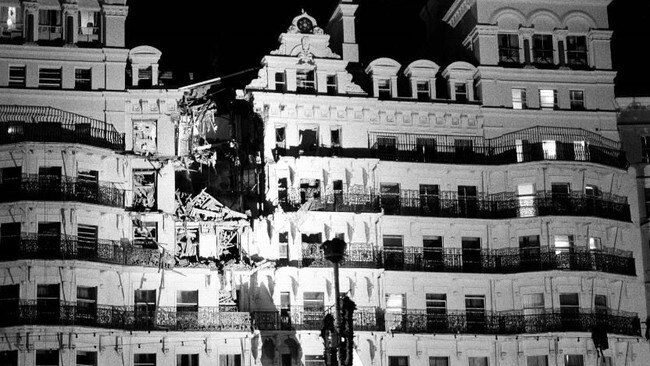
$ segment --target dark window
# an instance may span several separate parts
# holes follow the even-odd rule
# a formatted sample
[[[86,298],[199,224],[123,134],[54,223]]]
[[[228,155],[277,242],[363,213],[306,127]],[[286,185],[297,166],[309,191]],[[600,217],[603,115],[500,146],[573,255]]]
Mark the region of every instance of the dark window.
[[[95,257],[97,253],[98,235],[98,227],[93,225],[89,225],[79,224],[77,231],[77,246],[78,254],[80,258],[86,258],[90,259]]]
[[[87,322],[93,324],[96,317],[97,311],[97,287],[89,287],[77,286],[77,320],[83,322]]]
[[[533,62],[540,64],[554,64],[553,51],[553,39],[552,35],[543,35],[537,34],[533,36]]]
[[[3,318],[7,320],[11,320],[15,319],[20,316],[20,310],[19,306],[20,298],[20,287],[17,283],[16,285],[4,285],[0,286],[0,314],[2,314]]]
[[[587,49],[586,36],[567,36],[566,39],[567,64],[572,65],[578,65],[580,66],[588,64]]]
[[[464,83],[456,83],[454,84],[455,96],[455,100],[461,102],[467,102],[468,100],[467,85]]]
[[[571,110],[585,110],[584,92],[581,90],[570,90],[570,106]]]
[[[284,92],[286,89],[286,84],[285,73],[283,72],[276,72],[275,75],[275,90],[279,92]]]
[[[279,178],[278,181],[278,201],[280,204],[289,202],[288,201],[288,182],[287,178]]]
[[[324,294],[321,292],[305,292],[303,295],[303,303],[305,311],[309,311],[324,312]]]
[[[607,302],[607,296],[605,295],[595,295],[594,298],[594,309],[597,315],[607,315],[609,311],[608,305]]]
[[[151,87],[152,85],[152,70],[151,66],[147,66],[149,67],[138,69],[138,75],[137,86],[142,87]]]
[[[519,42],[517,34],[499,34],[498,37],[499,57],[499,61],[503,63],[519,63]]]
[[[402,251],[403,249],[403,237],[399,235],[383,235],[383,245],[385,250],[391,250]]]
[[[40,68],[39,71],[39,88],[58,89],[62,88],[62,72],[61,68]]]
[[[193,291],[177,291],[177,300],[176,311],[179,313],[198,312],[198,289]]]
[[[327,75],[326,79],[327,93],[327,94],[332,95],[333,95],[337,94],[338,90],[337,89],[337,84],[336,75]]]
[[[440,204],[439,195],[439,185],[425,184],[420,184],[419,189],[420,209],[422,214],[427,215],[436,215],[439,211]]]
[[[134,290],[134,302],[135,320],[137,325],[141,326],[145,326],[152,325],[155,319],[156,297],[156,290]]]
[[[302,153],[307,153],[316,151],[319,145],[318,132],[316,128],[311,129],[305,129],[299,130],[299,146]]]
[[[57,257],[61,252],[61,244],[62,244],[60,232],[61,228],[61,222],[38,222],[38,251],[39,253],[49,257]]]
[[[14,222],[12,223],[4,223],[0,224],[0,245],[2,246],[4,255],[8,258],[17,258],[21,250],[21,222]]]
[[[37,315],[39,319],[45,323],[57,323],[59,319],[59,300],[60,292],[58,284],[50,284],[46,285],[37,285]]]
[[[12,194],[18,194],[20,189],[21,182],[22,176],[22,167],[10,167],[8,168],[2,168],[0,171],[1,175],[0,180],[1,178],[2,189],[5,193]]]
[[[36,366],[59,366],[59,350],[36,350]]]
[[[527,356],[527,365],[525,366],[548,366],[548,356],[544,355],[539,355],[537,356]]]
[[[645,202],[645,217],[650,217],[650,188],[646,187],[644,189]]]
[[[91,69],[87,68],[76,68],[75,71],[75,89],[80,90],[91,90]]]
[[[26,87],[26,66],[9,66],[9,79],[8,86],[13,87]]]
[[[156,366],[156,354],[154,353],[138,353],[134,354],[134,366]]]
[[[300,189],[301,203],[304,203],[312,199],[319,200],[321,196],[320,184],[320,180],[316,179],[301,179],[300,185]]]
[[[176,366],[199,366],[199,354],[177,354],[177,361]]]
[[[340,147],[341,145],[341,129],[339,128],[333,128],[331,131],[331,143],[332,147]]]
[[[97,364],[97,353],[92,351],[77,351],[76,354],[76,366],[96,366]]]
[[[435,357],[429,357],[429,366],[449,366],[449,358],[447,357],[433,356]]]
[[[459,213],[461,217],[476,217],[478,208],[477,192],[477,188],[474,186],[458,186],[458,205]]]
[[[416,84],[417,101],[430,101],[431,99],[430,88],[430,83],[427,81],[417,81]]]
[[[641,148],[642,162],[645,163],[650,163],[650,136],[641,136]]]
[[[308,93],[312,93],[316,91],[315,75],[313,70],[297,70],[296,77],[297,77],[296,82],[297,92]]]
[[[276,143],[276,147],[279,148],[286,148],[286,128],[284,127],[276,127],[275,129]]]
[[[133,234],[133,243],[147,248],[157,248],[157,240],[158,242],[157,233],[157,222],[141,222],[134,223],[133,226],[134,233]]]
[[[289,256],[288,249],[289,242],[288,237],[289,236],[288,232],[282,232],[280,233],[279,234],[279,258],[282,259],[288,259]]]
[[[380,183],[381,205],[387,215],[398,214],[400,211],[401,204],[400,203],[400,185],[396,183]]]
[[[446,314],[447,310],[447,301],[446,294],[426,294],[426,311],[428,315],[434,314],[437,315]]]
[[[409,360],[408,356],[388,356],[389,366],[409,366]]]
[[[481,259],[481,243],[480,238],[474,237],[461,237],[462,251],[462,260],[463,270],[469,272],[479,272],[481,268],[482,264]]]
[[[382,99],[389,99],[392,97],[392,93],[391,80],[389,79],[378,79],[377,82],[378,93],[378,97]]]
[[[579,293],[560,293],[560,311],[561,319],[562,323],[565,327],[564,331],[574,330],[578,330],[580,327],[579,304]]]
[[[17,349],[12,351],[0,351],[0,365],[7,366],[18,366],[18,353]]]
[[[488,357],[468,357],[468,366],[488,366]]]
[[[396,156],[397,150],[397,141],[396,137],[392,136],[378,136],[376,141],[378,157],[382,159],[394,160]]]
[[[565,363],[564,366],[584,366],[584,364],[583,355],[565,355],[564,358]]]
[[[465,295],[465,303],[467,322],[468,330],[478,331],[484,328],[485,324],[485,295]]]
[[[426,262],[425,265],[442,266],[444,265],[443,246],[443,240],[442,236],[423,236],[423,258]]]

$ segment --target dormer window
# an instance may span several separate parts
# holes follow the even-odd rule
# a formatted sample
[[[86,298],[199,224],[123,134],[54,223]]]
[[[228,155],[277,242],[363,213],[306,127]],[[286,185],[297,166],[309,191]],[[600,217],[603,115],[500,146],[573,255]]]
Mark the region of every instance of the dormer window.
[[[333,95],[337,94],[338,90],[337,89],[336,75],[327,75],[326,82],[327,94],[329,95]]]
[[[567,54],[567,65],[578,65],[580,66],[588,64],[587,53],[586,36],[567,36],[566,40]]]
[[[553,39],[552,35],[537,34],[533,36],[533,62],[539,64],[554,64],[553,53]]]
[[[391,81],[388,79],[378,79],[377,81],[378,97],[383,99],[387,99],[391,98],[392,94],[391,85]]]
[[[430,101],[430,83],[427,81],[417,81],[416,85],[417,89],[416,91],[417,93],[417,100],[420,101]]]
[[[468,102],[467,85],[464,83],[455,83],[454,87],[455,93],[455,100],[459,102]]]
[[[275,91],[282,92],[286,91],[286,82],[285,73],[283,72],[276,72],[275,75]]]
[[[152,70],[151,66],[148,67],[139,69],[138,72],[138,81],[137,85],[140,87],[148,87],[152,86]]]
[[[296,77],[296,87],[297,92],[302,93],[312,93],[316,91],[315,74],[313,70],[297,70]]]
[[[504,63],[519,63],[519,42],[517,34],[499,34],[498,36],[499,58],[499,62]]]
[[[78,14],[78,42],[86,42],[90,43],[99,41],[99,31],[100,13],[96,11],[84,10],[80,10]]]
[[[39,25],[38,29],[39,35],[39,40],[43,40],[48,41],[62,39],[62,19],[60,10],[48,9],[40,9],[39,12]]]

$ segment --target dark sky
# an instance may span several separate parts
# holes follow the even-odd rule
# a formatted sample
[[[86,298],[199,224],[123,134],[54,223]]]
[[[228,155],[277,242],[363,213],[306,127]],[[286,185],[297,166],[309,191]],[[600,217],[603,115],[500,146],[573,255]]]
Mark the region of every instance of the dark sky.
[[[182,3],[163,0],[130,0],[126,29],[127,47],[147,44],[159,48],[163,53],[160,69],[173,70],[180,84],[186,84],[188,71],[194,72],[196,81],[224,75],[257,66],[264,55],[278,46],[278,36],[287,29],[292,19],[304,9],[318,20],[319,26],[324,28],[338,1],[334,0],[237,0],[187,0]],[[378,57],[392,57],[404,65],[417,58],[430,58],[444,66],[448,52],[438,43],[427,42],[424,23],[419,19],[419,13],[426,0],[357,0],[358,6],[356,26],[362,64]],[[614,0],[610,6],[610,26],[614,31],[613,57],[614,67],[620,72],[617,81],[617,96],[632,94],[641,95],[650,95],[650,82],[649,59],[640,55],[646,53],[650,43],[650,0]]]

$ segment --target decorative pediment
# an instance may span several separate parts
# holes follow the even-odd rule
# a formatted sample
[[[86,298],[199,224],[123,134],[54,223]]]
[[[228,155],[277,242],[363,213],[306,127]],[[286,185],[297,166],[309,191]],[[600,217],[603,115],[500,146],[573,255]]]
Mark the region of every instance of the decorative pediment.
[[[286,33],[290,33],[295,34],[295,33],[306,34],[316,34],[320,35],[324,34],[323,29],[317,26],[317,20],[311,16],[307,13],[303,9],[301,14],[293,18],[292,22],[288,29]]]
[[[303,13],[294,18],[291,25],[287,31],[279,36],[280,45],[278,49],[271,52],[272,55],[293,56],[298,56],[303,60],[317,58],[333,58],[340,59],[340,56],[332,52],[329,46],[329,41],[330,37],[324,33],[323,29],[316,25],[316,20],[303,11]]]

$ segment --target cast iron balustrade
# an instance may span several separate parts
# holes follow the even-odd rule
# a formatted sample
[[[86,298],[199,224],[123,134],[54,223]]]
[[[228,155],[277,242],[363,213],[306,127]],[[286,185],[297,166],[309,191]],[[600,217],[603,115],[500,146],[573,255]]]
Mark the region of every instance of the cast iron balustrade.
[[[51,107],[34,106],[0,105],[0,145],[10,144],[29,141],[36,142],[55,142],[76,143],[122,151],[124,150],[124,134],[117,131],[113,125],[91,118]]]
[[[553,247],[544,246],[536,248],[510,248],[473,250],[465,255],[462,248],[439,248],[405,247],[401,249],[383,249],[370,246],[352,244],[346,253],[346,257],[340,265],[346,268],[381,268],[398,271],[488,273],[514,273],[557,270],[570,271],[592,271],[636,276],[635,261],[631,252],[606,247],[601,250],[593,250],[583,247],[574,247],[569,250],[560,250]],[[301,262],[285,263],[286,265],[293,264],[304,267],[331,267],[330,263],[323,258],[323,254],[315,244],[303,244]]]
[[[489,165],[499,165],[538,161],[569,161],[590,162],[625,169],[629,166],[624,152],[619,143],[583,129],[540,126],[521,130],[490,139],[478,136],[412,134],[387,132],[369,132],[369,147],[373,156],[381,160],[435,163]]]
[[[93,243],[89,243],[86,239],[81,239],[76,236],[68,235],[41,235],[33,233],[24,233],[19,237],[0,237],[0,245],[4,249],[0,261],[7,261],[25,259],[48,259],[71,260],[80,260],[120,265],[170,268],[174,266],[174,259],[170,253],[162,252],[157,249],[150,249],[137,246],[123,246],[119,241],[100,239]]]
[[[0,202],[11,202],[23,200],[54,201],[74,201],[114,207],[124,207],[125,197],[124,190],[115,187],[115,183],[103,182],[97,182],[64,176],[54,178],[51,176],[41,177],[37,174],[23,174],[20,181],[12,181],[0,183]]]
[[[323,326],[322,322],[325,314],[329,314],[335,311],[335,308],[319,309],[311,309],[300,306],[293,306],[286,309],[267,311],[255,311],[251,312],[254,328],[261,330],[320,330]],[[357,307],[353,314],[353,319],[354,329],[358,331],[380,331],[384,329],[383,311],[379,308],[371,307]]]
[[[409,309],[402,312],[395,312],[385,311],[386,331],[397,333],[480,334],[513,334],[559,332],[589,332],[597,325],[604,325],[607,333],[623,335],[640,336],[640,320],[636,313],[620,311],[594,311],[583,309],[572,313],[562,312],[557,309],[546,309],[534,314],[524,314],[522,310],[500,312],[486,311],[480,312],[459,310],[447,311],[441,314],[427,314],[427,310],[415,310]]]
[[[370,158],[374,157],[372,152],[367,148],[345,148],[338,146],[327,147],[323,146],[310,149],[305,149],[299,146],[291,146],[287,148],[282,145],[279,145],[272,151],[276,161],[281,157],[292,157],[297,158],[301,156],[326,157],[357,158]]]
[[[307,199],[304,203],[300,203],[300,196],[296,195],[295,199],[288,197],[284,200],[280,201],[279,204],[285,212],[294,212],[301,208],[303,204],[307,204],[307,209],[311,211],[346,212],[362,213],[381,212],[380,204],[379,200],[380,196],[376,194],[371,194],[342,193],[338,194],[333,194],[318,198]]]
[[[210,307],[199,307],[197,312],[178,312],[175,307],[157,307],[155,311],[139,311],[133,306],[96,305],[96,309],[83,309],[73,302],[60,301],[57,307],[40,305],[37,300],[20,300],[18,305],[4,312],[0,320],[0,327],[31,325],[82,326],[117,329],[150,331],[157,330],[184,331],[251,331],[251,323],[250,312],[220,312],[218,306]]]

